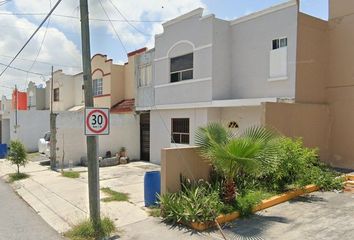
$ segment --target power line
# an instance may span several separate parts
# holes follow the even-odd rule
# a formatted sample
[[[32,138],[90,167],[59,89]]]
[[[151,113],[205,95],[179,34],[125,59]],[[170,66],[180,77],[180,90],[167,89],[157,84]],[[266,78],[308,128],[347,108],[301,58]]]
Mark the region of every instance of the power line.
[[[30,71],[31,71],[34,66],[35,65],[41,51],[47,34],[48,28],[50,21],[50,17],[47,22],[44,34],[36,56],[29,69],[27,70]],[[49,4],[50,4],[49,8],[53,7],[52,6],[52,4],[51,0],[49,0]],[[26,82],[28,82],[28,72],[26,75]]]
[[[62,67],[71,68],[80,69],[81,71],[82,67],[78,66],[73,66],[61,64],[54,63],[41,61],[39,60],[37,60],[37,63],[46,64],[46,65]],[[19,57],[15,60],[27,61],[31,62],[34,60],[23,58],[19,58]],[[0,57],[8,58],[12,58],[12,56],[5,55],[1,55],[0,53]]]
[[[132,24],[124,15],[113,2],[114,1],[110,0],[109,1],[111,4],[116,10],[120,15],[126,22],[127,23],[134,29],[139,33],[146,36],[153,36],[150,34],[148,34],[142,31]]]
[[[15,60],[28,44],[35,35],[46,21],[53,12],[55,10],[62,0],[58,0],[58,1],[55,5],[47,15],[38,27],[31,36],[26,42],[23,46],[10,62],[0,74],[0,78],[4,73],[10,66]]]
[[[6,12],[0,12],[0,15],[6,15],[25,16],[43,16],[47,14],[45,13],[24,13]],[[128,20],[129,22],[155,23],[159,23],[167,21],[165,20]],[[62,14],[52,14],[53,17],[59,17],[73,19],[78,19],[79,21],[79,17],[75,16],[66,15]],[[106,22],[108,21],[107,19],[95,18],[91,18],[88,20],[93,21],[102,21]],[[110,19],[110,21],[115,22],[126,22],[127,20],[121,19]]]
[[[43,76],[50,75],[48,74],[44,74],[36,72],[34,72],[22,69],[17,67],[9,66],[7,65],[9,64],[5,64],[0,62],[0,65],[4,66],[8,66],[8,68],[20,71],[27,73],[30,73],[36,75]]]
[[[110,23],[112,28],[115,33],[115,34],[120,42],[126,54],[128,54],[128,52],[124,44],[116,30],[113,23],[112,22],[109,17],[101,1],[102,0],[98,0],[100,5],[101,5],[103,11]]]

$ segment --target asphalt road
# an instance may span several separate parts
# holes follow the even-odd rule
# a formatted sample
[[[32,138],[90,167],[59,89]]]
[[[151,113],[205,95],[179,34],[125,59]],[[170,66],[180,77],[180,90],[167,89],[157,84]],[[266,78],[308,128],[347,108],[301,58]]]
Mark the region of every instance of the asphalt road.
[[[38,214],[21,199],[16,195],[9,185],[8,185],[2,180],[0,180],[0,240],[63,240],[63,238],[44,221]]]

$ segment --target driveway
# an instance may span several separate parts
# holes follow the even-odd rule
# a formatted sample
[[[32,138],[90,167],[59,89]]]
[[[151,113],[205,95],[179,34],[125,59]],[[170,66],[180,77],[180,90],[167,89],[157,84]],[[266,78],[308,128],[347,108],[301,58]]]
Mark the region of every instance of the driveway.
[[[232,223],[225,226],[224,231],[228,239],[232,239],[283,240],[338,240],[351,240],[354,236],[354,194],[347,193],[321,192],[317,192],[306,196],[300,197],[296,199],[267,209],[245,219],[237,220]],[[216,233],[215,238],[222,239],[220,235]]]

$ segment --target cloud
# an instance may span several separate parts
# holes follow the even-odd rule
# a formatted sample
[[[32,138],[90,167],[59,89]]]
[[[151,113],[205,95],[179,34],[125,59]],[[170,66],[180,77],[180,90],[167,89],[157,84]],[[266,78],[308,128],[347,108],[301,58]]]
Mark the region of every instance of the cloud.
[[[202,0],[131,0],[127,1],[111,0],[101,0],[101,1],[110,19],[120,20],[112,23],[128,52],[145,46],[154,47],[154,34],[162,32],[161,22],[148,22],[150,21],[161,20],[166,21],[199,7],[206,7]],[[81,66],[80,41],[79,0],[66,0],[61,2],[51,18],[50,26],[37,62],[31,71],[49,73],[51,66],[40,62],[51,62],[58,65],[73,66]],[[7,63],[11,60],[8,56],[13,56],[27,39],[45,16],[12,16],[0,15],[0,25],[2,29],[2,34],[0,40],[0,62]],[[57,0],[15,0],[5,6],[8,11],[24,13],[47,13]],[[121,47],[116,34],[109,22],[105,21],[91,21],[91,39],[104,42],[117,41],[107,54],[114,52]],[[38,51],[44,32],[43,28],[27,47],[13,65],[20,68],[29,69]],[[0,84],[13,85],[17,83],[20,87],[24,88],[26,84],[26,73],[9,69],[0,79]],[[90,18],[108,20],[101,7],[98,0],[89,0]],[[39,83],[44,80],[35,75],[29,75],[29,80]],[[67,73],[76,73],[81,69],[62,67]],[[126,55],[114,58],[114,62],[125,62]],[[137,20],[137,22],[126,23],[124,17],[130,20]],[[11,91],[0,87],[1,93]],[[60,17],[60,15],[74,16],[75,18]],[[120,15],[114,6],[118,8],[121,13]],[[107,33],[102,36],[102,32]],[[0,70],[4,68],[0,65]]]
[[[48,30],[45,40],[42,45],[40,53],[38,57],[38,61],[33,67],[31,71],[41,73],[45,75],[49,74],[51,67],[50,63],[54,63],[58,65],[72,66],[76,67],[65,67],[65,70],[72,73],[80,71],[81,59],[81,55],[76,45],[65,36],[65,34],[56,28],[50,27]],[[0,62],[6,64],[10,62],[12,56],[14,56],[33,32],[36,27],[36,25],[24,18],[13,16],[4,16],[0,15],[0,22],[4,25],[11,26],[13,27],[3,29],[0,41]],[[12,65],[14,67],[29,70],[36,56],[41,45],[45,30],[43,28],[31,41]],[[21,88],[25,88],[28,81],[31,80],[41,84],[45,79],[43,77],[37,75],[29,74],[27,79],[27,73],[9,68],[0,79],[0,85],[13,86],[16,84]],[[5,92],[7,95],[12,90],[1,87],[1,93]],[[4,68],[4,66],[0,66],[1,72]]]

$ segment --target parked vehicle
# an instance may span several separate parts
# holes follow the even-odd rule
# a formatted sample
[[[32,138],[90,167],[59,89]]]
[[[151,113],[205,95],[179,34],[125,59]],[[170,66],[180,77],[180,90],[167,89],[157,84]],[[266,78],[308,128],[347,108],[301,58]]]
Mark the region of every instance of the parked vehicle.
[[[47,156],[51,155],[50,154],[50,136],[51,138],[50,132],[46,132],[43,138],[40,138],[38,142],[38,149],[39,153],[42,153],[46,155]]]

